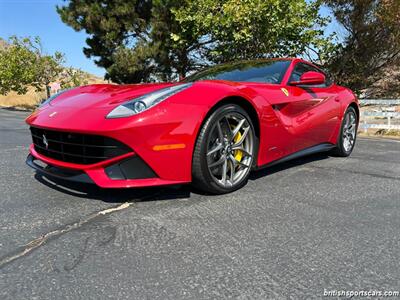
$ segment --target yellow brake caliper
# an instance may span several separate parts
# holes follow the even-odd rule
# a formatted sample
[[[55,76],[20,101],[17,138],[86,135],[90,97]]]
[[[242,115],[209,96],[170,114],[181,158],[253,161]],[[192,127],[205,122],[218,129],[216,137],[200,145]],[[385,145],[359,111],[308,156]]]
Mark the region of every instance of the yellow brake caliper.
[[[240,150],[235,150],[234,153],[234,157],[236,160],[240,162],[241,161],[243,156],[243,152]],[[234,142],[236,143],[241,139],[242,135],[239,131],[234,138]]]

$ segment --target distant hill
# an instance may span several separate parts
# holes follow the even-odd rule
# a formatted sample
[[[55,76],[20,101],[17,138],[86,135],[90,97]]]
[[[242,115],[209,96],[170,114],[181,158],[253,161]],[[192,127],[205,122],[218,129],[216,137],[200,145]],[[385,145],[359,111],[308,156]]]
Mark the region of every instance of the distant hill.
[[[4,96],[0,94],[0,106],[7,107],[15,107],[31,109],[33,108],[44,99],[46,98],[46,92],[36,92],[34,88],[29,88],[27,93],[23,95],[19,95],[15,92],[11,92]],[[88,84],[95,84],[108,83],[100,77],[94,75],[86,72],[84,72],[87,77]],[[8,42],[1,38],[0,39],[0,49],[3,49],[8,46]]]
[[[0,94],[0,107],[13,107],[27,109],[34,109],[36,105],[40,103],[44,99],[46,98],[46,94],[44,91],[40,92],[36,92],[34,88],[29,88],[27,93],[23,95],[19,95],[15,92],[11,92],[4,96]],[[106,83],[108,82],[99,77],[92,74],[87,73],[88,77],[88,84],[99,84]]]

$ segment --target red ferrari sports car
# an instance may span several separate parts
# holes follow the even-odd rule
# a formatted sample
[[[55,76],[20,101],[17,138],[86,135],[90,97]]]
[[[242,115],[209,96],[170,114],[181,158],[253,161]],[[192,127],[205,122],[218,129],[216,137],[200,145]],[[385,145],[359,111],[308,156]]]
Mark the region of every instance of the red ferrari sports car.
[[[69,180],[94,183],[102,188],[123,188],[192,183],[201,190],[212,193],[224,193],[233,191],[245,185],[251,170],[316,152],[329,151],[339,156],[348,156],[352,152],[356,138],[359,115],[358,100],[349,89],[336,85],[325,72],[314,65],[301,59],[272,59],[238,62],[218,65],[197,73],[178,83],[161,83],[122,85],[99,84],[80,87],[62,92],[46,100],[26,121],[30,127],[33,140],[26,163],[41,173]]]

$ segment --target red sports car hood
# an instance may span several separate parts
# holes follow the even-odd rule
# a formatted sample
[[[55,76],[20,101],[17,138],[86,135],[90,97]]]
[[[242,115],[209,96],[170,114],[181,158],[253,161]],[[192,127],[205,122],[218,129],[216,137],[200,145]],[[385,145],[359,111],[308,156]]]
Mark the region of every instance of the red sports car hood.
[[[56,128],[62,130],[79,130],[86,129],[90,131],[100,130],[110,122],[104,122],[104,117],[116,107],[122,103],[143,95],[176,84],[168,83],[161,83],[157,84],[116,85],[106,84],[100,84],[80,87],[69,90],[62,93],[52,100],[50,104],[33,112],[26,120],[29,125],[34,126],[48,128]],[[114,119],[115,126],[126,123],[126,119]]]
[[[85,109],[101,108],[120,105],[120,103],[163,88],[174,85],[171,83],[158,83],[156,84],[145,84],[123,85],[100,84],[80,87],[64,92],[52,101],[50,105],[57,107],[63,107],[76,108],[80,110]]]
[[[182,83],[158,83],[156,84],[116,85],[107,84],[93,85],[81,87],[66,91],[51,101],[50,105],[47,105],[37,110],[28,117],[26,121],[29,125],[38,127],[59,129],[60,130],[80,131],[84,130],[93,132],[113,130],[126,126],[132,122],[141,121],[143,116],[147,115],[148,118],[154,118],[151,113],[143,113],[140,118],[121,118],[109,119],[104,123],[104,119],[114,108],[127,101],[158,90],[164,88],[175,85],[179,85]],[[216,101],[222,98],[230,95],[226,88],[236,88],[241,85],[237,83],[218,81],[209,82],[208,81],[194,83],[192,88],[188,89],[190,101],[204,101],[204,103]],[[194,96],[205,88],[212,88],[211,98],[201,98]]]

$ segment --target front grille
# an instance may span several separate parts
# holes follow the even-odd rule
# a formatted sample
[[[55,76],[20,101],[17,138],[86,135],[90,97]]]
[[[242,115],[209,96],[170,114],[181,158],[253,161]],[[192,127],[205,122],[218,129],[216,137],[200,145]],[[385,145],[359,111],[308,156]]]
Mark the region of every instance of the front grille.
[[[47,157],[65,162],[80,164],[93,164],[128,153],[133,151],[129,147],[122,143],[111,138],[97,135],[93,135],[47,130],[34,127],[30,127],[31,131],[34,147],[37,152]]]

